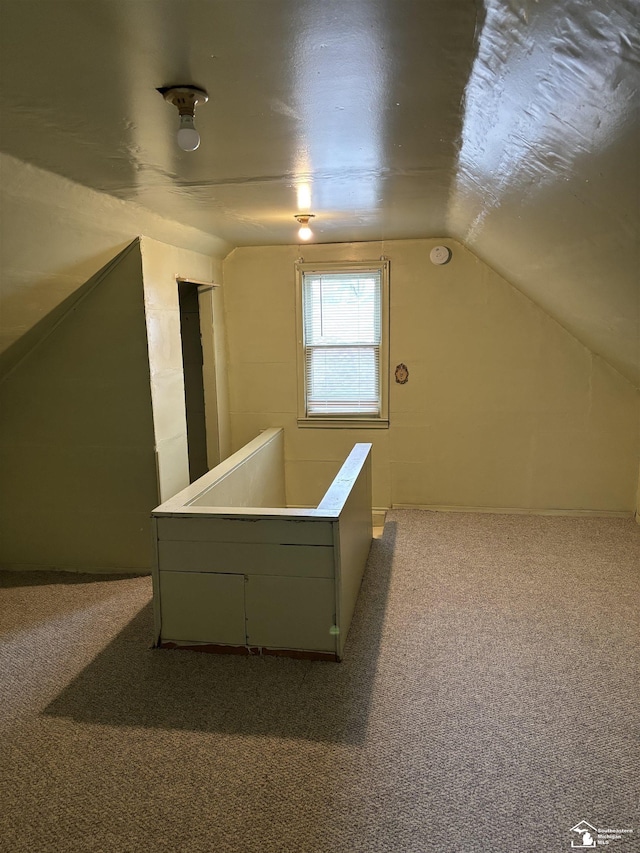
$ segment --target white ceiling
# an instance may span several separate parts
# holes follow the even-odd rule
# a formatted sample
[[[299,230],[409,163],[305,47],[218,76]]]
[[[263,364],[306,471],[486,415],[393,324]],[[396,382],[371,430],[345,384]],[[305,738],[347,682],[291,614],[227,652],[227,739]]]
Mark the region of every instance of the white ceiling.
[[[296,236],[295,212],[311,209],[317,241],[330,242],[448,236],[461,240],[628,378],[640,385],[638,242],[638,4],[632,0],[260,0],[1,0],[1,149],[13,156],[220,237],[235,246],[292,243]],[[209,90],[210,100],[195,113],[203,144],[196,152],[184,153],[176,145],[177,112],[155,89],[187,82]]]

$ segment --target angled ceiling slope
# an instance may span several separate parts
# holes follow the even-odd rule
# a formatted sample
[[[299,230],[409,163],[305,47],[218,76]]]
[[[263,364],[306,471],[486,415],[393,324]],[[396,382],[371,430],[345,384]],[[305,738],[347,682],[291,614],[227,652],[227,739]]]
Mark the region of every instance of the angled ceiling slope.
[[[486,13],[478,38],[477,52],[466,90],[462,138],[448,212],[448,230],[485,260],[635,384],[640,386],[640,267],[639,234],[640,208],[639,40],[640,6],[633,0],[507,3],[502,0],[486,0]]]
[[[294,242],[297,212],[313,210],[316,240],[330,242],[450,235],[462,241],[633,382],[640,384],[638,262],[638,12],[635,0],[352,0],[208,0],[93,0],[89,5],[65,0],[1,1],[1,150],[33,164],[243,246]],[[176,114],[155,88],[188,82],[207,89],[211,100],[196,113],[203,144],[196,152],[184,153],[175,144]]]

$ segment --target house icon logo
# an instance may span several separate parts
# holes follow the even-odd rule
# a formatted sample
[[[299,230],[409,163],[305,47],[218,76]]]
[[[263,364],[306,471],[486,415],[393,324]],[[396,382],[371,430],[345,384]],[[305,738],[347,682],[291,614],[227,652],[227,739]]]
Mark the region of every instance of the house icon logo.
[[[576,834],[576,838],[572,838],[571,847],[583,849],[596,848],[596,838],[597,830],[585,820],[583,820],[570,829],[571,832]]]

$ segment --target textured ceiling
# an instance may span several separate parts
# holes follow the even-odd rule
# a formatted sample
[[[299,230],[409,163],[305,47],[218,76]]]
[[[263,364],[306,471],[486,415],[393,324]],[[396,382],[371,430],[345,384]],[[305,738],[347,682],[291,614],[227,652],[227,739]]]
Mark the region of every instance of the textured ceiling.
[[[640,377],[638,266],[638,4],[633,0],[343,0],[71,0],[1,0],[1,150],[23,160],[220,237],[235,246],[294,242],[298,209],[314,212],[316,240],[330,242],[450,235],[462,241],[637,385]],[[183,153],[174,142],[178,115],[155,88],[188,82],[207,89],[211,98],[195,115],[203,143],[196,152]]]

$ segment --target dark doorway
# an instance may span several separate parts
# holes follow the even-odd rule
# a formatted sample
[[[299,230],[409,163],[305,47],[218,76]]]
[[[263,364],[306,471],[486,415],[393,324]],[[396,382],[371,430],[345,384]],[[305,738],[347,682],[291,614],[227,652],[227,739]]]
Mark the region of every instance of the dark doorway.
[[[190,483],[193,482],[209,470],[207,460],[206,428],[203,375],[203,351],[202,347],[198,290],[197,285],[186,282],[178,282],[185,396]]]

